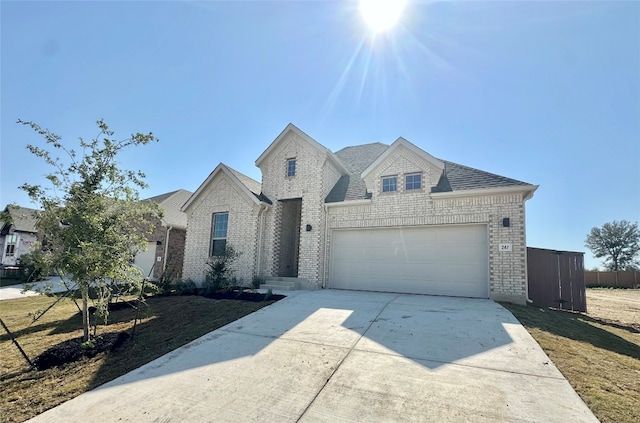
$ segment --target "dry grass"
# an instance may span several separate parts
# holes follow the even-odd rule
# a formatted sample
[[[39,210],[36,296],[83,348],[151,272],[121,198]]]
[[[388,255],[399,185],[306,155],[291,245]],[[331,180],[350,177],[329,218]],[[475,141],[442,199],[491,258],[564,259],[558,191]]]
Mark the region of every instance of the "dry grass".
[[[582,314],[548,309],[542,309],[532,306],[518,306],[510,304],[504,304],[527,329],[602,423],[635,423],[640,421],[640,345],[640,335],[633,326]]]
[[[211,331],[261,308],[274,301],[260,303],[230,300],[215,300],[193,296],[178,297],[160,297],[148,299],[144,317],[138,324],[134,339],[129,341],[120,350],[60,367],[42,371],[31,370],[6,334],[0,335],[0,370],[2,377],[0,384],[0,421],[10,423],[24,421],[78,395],[128,372]],[[50,305],[56,299],[44,296],[15,299],[0,302],[0,317],[14,334],[31,360],[50,347],[63,341],[82,336],[81,320],[76,307],[71,300],[63,300],[35,323],[31,324],[33,313]],[[130,330],[134,317],[134,310],[129,309],[111,312],[109,326],[99,329],[100,333]]]

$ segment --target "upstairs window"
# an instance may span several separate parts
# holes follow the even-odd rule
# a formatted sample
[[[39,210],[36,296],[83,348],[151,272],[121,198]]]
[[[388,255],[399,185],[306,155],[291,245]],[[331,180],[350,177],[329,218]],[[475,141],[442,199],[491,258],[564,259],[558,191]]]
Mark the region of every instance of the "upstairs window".
[[[287,159],[287,177],[294,177],[296,173],[296,159],[294,158],[290,158],[292,159]]]
[[[405,189],[406,191],[413,190],[420,190],[421,188],[421,182],[422,174],[417,173],[419,174],[412,174],[406,175],[405,180]]]
[[[396,176],[393,176],[389,177],[383,177],[382,180],[382,192],[393,192],[397,191],[397,178]]]
[[[211,248],[210,256],[217,256],[222,255],[226,247],[227,232],[228,224],[228,213],[217,213],[213,215]]]
[[[17,240],[17,235],[13,234],[8,234],[5,239],[6,241],[6,248],[5,252],[6,256],[13,256],[15,251],[15,248]]]

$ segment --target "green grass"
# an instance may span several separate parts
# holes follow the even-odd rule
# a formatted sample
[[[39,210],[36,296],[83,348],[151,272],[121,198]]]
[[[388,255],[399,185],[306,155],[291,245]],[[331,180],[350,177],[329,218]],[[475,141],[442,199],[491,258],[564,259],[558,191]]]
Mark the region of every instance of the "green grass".
[[[543,309],[533,306],[519,306],[511,304],[501,304],[513,313],[539,344],[596,416],[603,423],[635,423],[640,421],[640,336],[633,327],[622,325],[588,317],[582,314],[549,309]]]
[[[272,303],[272,301],[258,303],[233,300],[214,300],[196,296],[154,297],[148,299],[143,318],[138,324],[134,338],[117,351],[63,366],[42,371],[31,370],[3,330],[0,336],[0,370],[2,377],[0,384],[0,421],[9,423],[24,421],[78,395],[128,372],[203,335]],[[32,359],[53,345],[82,335],[81,318],[74,303],[67,299],[60,302],[35,323],[31,324],[33,315],[49,306],[55,299],[44,295],[0,302],[0,317],[14,334],[27,354]],[[98,333],[127,330],[131,329],[135,313],[133,309],[111,311],[108,326],[99,328]]]

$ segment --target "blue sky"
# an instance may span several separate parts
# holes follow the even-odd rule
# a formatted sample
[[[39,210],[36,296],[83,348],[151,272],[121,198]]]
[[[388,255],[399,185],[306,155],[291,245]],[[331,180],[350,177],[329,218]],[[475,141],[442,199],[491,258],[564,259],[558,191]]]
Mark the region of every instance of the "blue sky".
[[[378,141],[391,144],[399,135],[439,158],[540,185],[534,197],[527,202],[527,245],[585,252],[585,265],[590,268],[600,264],[582,245],[589,229],[612,220],[640,221],[640,1],[481,2],[411,1],[397,27],[373,37],[358,12],[357,1],[334,1],[214,1],[66,2],[2,1],[0,5],[1,33],[1,182],[0,203],[31,204],[18,185],[43,182],[47,168],[24,147],[41,139],[15,120],[33,120],[59,134],[67,144],[97,135],[94,121],[103,117],[121,139],[134,132],[154,132],[161,142],[128,152],[121,160],[124,168],[144,170],[150,188],[140,194],[147,197],[182,188],[194,191],[220,161],[260,181],[261,175],[254,162],[290,121],[333,152],[347,146]]]

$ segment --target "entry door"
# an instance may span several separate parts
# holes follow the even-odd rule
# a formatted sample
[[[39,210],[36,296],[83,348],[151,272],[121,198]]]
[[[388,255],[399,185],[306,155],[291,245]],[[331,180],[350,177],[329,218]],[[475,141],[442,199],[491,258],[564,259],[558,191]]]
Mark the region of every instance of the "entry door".
[[[278,265],[279,276],[286,277],[298,277],[298,269],[299,247],[302,203],[302,199],[293,199],[291,200],[280,200],[281,213],[280,222],[279,256]]]

